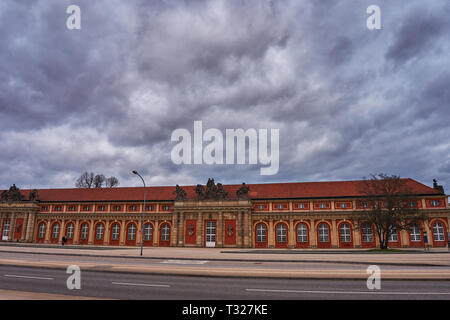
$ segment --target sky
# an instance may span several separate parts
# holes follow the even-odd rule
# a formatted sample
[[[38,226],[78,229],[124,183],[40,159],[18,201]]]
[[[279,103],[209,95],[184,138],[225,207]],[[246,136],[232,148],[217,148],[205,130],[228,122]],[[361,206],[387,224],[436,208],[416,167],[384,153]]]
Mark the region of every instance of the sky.
[[[121,186],[140,186],[143,182],[130,171],[138,170],[148,185],[205,184],[209,177],[226,184],[350,180],[357,180],[375,173],[384,173],[417,180],[431,187],[433,178],[450,191],[450,22],[448,18],[450,2],[446,0],[294,1],[249,1],[39,0],[1,0],[0,8],[0,190],[15,184],[20,188],[71,188],[84,171],[118,177]],[[176,143],[170,140],[175,129],[184,128],[193,133],[194,121],[202,121],[203,129],[216,128],[225,135],[226,129],[279,129],[279,171],[272,175],[260,175],[261,164],[175,164],[170,157]],[[77,4],[81,11],[81,29],[67,29],[67,6]],[[366,11],[369,5],[379,5],[381,12],[381,29],[369,30],[366,23],[370,15]]]

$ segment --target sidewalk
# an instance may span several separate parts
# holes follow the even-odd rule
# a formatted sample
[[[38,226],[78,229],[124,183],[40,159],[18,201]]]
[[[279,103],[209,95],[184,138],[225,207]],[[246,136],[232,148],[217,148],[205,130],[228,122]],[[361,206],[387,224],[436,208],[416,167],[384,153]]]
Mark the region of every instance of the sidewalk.
[[[321,251],[317,249],[261,249],[209,248],[167,247],[144,247],[142,256],[140,256],[140,248],[109,247],[63,246],[58,245],[20,244],[0,243],[0,252],[8,252],[42,254],[53,254],[75,256],[82,256],[126,258],[161,259],[198,260],[237,261],[270,262],[312,262],[335,263],[370,264],[416,266],[450,266],[450,253],[447,248],[439,249],[430,249],[433,251],[427,253],[415,250],[406,250],[399,253],[369,253],[362,249],[344,250],[338,249]]]

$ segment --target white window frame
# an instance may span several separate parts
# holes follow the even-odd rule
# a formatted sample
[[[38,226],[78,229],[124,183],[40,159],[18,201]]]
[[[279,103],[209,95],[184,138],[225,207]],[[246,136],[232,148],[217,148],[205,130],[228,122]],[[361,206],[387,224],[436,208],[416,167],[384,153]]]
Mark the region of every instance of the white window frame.
[[[307,243],[308,241],[308,229],[305,223],[299,223],[297,226],[297,242],[302,243]]]
[[[285,224],[284,223],[280,223],[276,226],[276,230],[277,242],[280,243],[286,243],[287,241],[287,228]]]
[[[104,235],[104,231],[105,227],[104,227],[103,223],[98,223],[96,229],[96,240],[102,240]]]
[[[411,242],[421,242],[421,234],[420,229],[418,225],[414,223],[415,224],[411,224],[410,229],[410,236]]]
[[[319,242],[327,243],[330,242],[329,237],[329,228],[327,224],[325,223],[321,223],[323,224],[320,224],[318,229],[319,237]]]
[[[440,200],[431,200],[430,203],[431,206],[434,207],[440,206]]]
[[[127,227],[127,240],[130,241],[134,241],[136,238],[136,227],[133,222]]]
[[[368,243],[369,243],[373,242],[374,238],[373,235],[373,231],[372,226],[366,223],[362,225],[362,228],[363,242]]]
[[[117,223],[115,223],[112,228],[112,231],[111,240],[119,240],[120,232],[120,225]]]
[[[67,238],[69,239],[73,239],[74,227],[73,223],[69,223],[67,227]]]
[[[10,227],[10,220],[5,220],[3,226],[3,231],[2,236],[5,237],[9,237]]]
[[[59,236],[60,228],[59,223],[55,223],[53,224],[52,233],[52,239],[57,239]]]
[[[261,223],[257,225],[256,230],[256,241],[259,243],[266,243],[267,241],[267,228],[265,224]]]
[[[394,226],[392,229],[391,227],[390,234],[388,240],[388,242],[398,242],[398,233],[396,228]]]
[[[144,225],[144,241],[150,241],[152,240],[153,228],[152,224],[150,223],[148,223]]]
[[[82,240],[86,240],[88,237],[89,229],[89,225],[87,223],[83,223],[81,227],[81,232],[80,239]]]
[[[304,203],[298,203],[297,206],[298,209],[304,209],[305,207]]]
[[[351,242],[351,228],[349,224],[347,223],[343,223],[339,226],[339,230],[340,240],[342,242],[347,243]]]
[[[39,225],[39,229],[38,238],[42,239],[45,238],[46,227],[46,223],[40,223]]]
[[[442,223],[440,221],[436,221],[433,225],[433,237],[434,241],[445,241],[444,227]]]
[[[170,227],[168,223],[165,223],[161,229],[161,241],[169,241],[170,237]]]

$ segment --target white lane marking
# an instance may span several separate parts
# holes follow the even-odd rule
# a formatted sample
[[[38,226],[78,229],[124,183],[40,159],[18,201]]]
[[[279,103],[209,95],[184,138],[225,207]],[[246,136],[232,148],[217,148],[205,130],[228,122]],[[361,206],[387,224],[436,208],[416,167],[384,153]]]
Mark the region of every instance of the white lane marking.
[[[166,260],[159,263],[174,264],[193,264],[198,265],[207,263],[209,261],[205,261],[189,260]]]
[[[54,280],[54,278],[42,277],[31,276],[15,275],[3,275],[6,277],[24,278],[31,279],[49,280]]]
[[[270,289],[245,289],[246,291],[261,292],[268,292],[291,293],[308,293],[331,294],[369,294],[392,295],[450,295],[450,292],[444,292],[440,293],[436,292],[422,292],[424,293],[416,292],[394,292],[366,291],[312,291],[304,290],[306,291],[298,290],[292,290]]]
[[[164,285],[152,284],[134,283],[116,282],[112,282],[112,284],[117,285],[123,285],[140,286],[157,287],[170,287],[170,285]]]

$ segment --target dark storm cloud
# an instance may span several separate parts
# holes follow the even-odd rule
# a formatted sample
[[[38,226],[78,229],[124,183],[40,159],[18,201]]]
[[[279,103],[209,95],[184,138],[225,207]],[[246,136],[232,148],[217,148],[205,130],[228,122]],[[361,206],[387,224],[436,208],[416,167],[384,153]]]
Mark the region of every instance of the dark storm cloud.
[[[418,6],[408,13],[406,18],[401,25],[400,29],[396,32],[394,41],[388,49],[386,56],[387,60],[392,60],[397,64],[404,64],[414,57],[418,58],[425,54],[429,51],[435,49],[435,46],[439,45],[439,39],[442,37],[448,37],[448,24],[444,14],[450,9],[449,3],[442,3],[431,9]]]
[[[448,3],[444,1],[378,1],[382,11],[382,30],[369,31],[366,27],[366,9],[372,1],[361,1],[351,4],[335,1],[94,1],[77,1],[82,10],[82,30],[73,31],[65,29],[67,1],[36,1],[21,2],[9,0],[0,2],[0,96],[2,153],[0,157],[0,188],[15,183],[22,186],[71,187],[80,173],[86,170],[118,176],[122,186],[138,184],[130,170],[137,169],[154,185],[193,184],[204,182],[210,176],[223,183],[357,179],[370,173],[385,172],[415,178],[430,185],[432,177],[440,179],[440,184],[450,185],[448,111],[450,78],[444,67],[448,62]],[[185,128],[193,132],[193,120],[203,120],[204,129],[267,128],[280,129],[280,172],[273,176],[259,176],[259,166],[238,165],[196,166],[175,166],[170,159],[170,136],[174,129]]]

